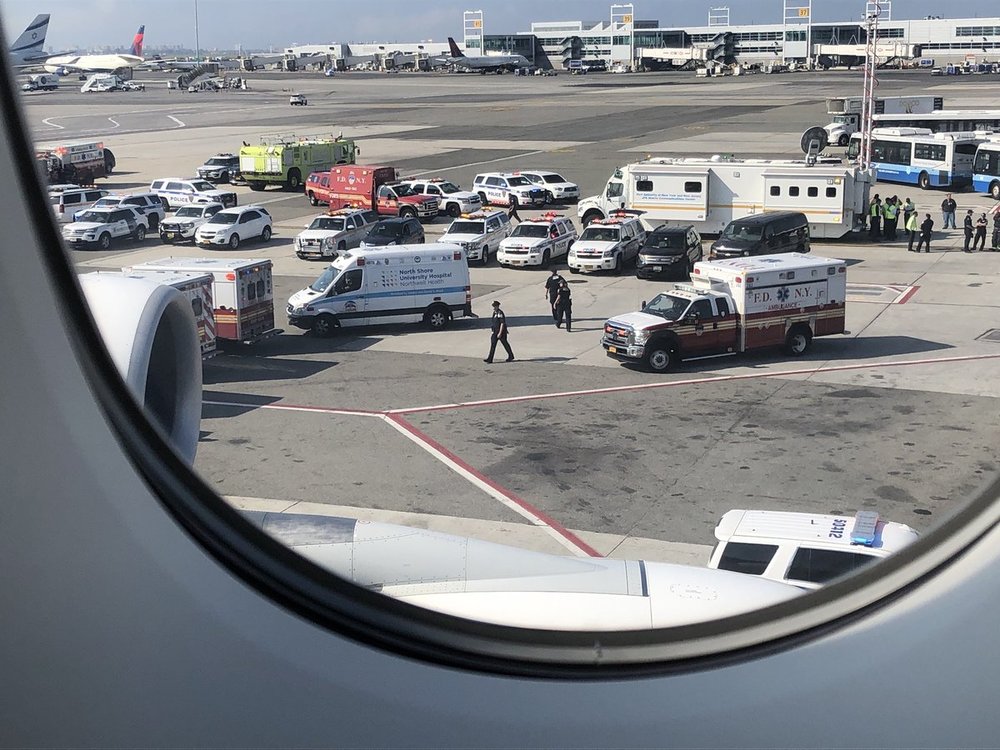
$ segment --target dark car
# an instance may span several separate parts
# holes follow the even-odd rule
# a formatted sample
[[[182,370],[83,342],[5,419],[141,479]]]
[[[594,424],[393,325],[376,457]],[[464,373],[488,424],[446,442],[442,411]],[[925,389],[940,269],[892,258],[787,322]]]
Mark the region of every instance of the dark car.
[[[637,277],[642,278],[654,278],[662,276],[671,276],[685,278],[690,274],[694,264],[703,258],[701,237],[692,225],[686,226],[661,226],[648,234],[645,242],[641,248],[637,260]]]
[[[241,176],[240,172],[239,159],[237,155],[227,153],[213,156],[197,169],[197,173],[200,178],[215,183],[229,183],[239,181]]]
[[[712,256],[722,258],[763,255],[791,252],[809,253],[810,249],[810,234],[808,220],[802,212],[770,212],[746,217],[731,221],[711,247]]]
[[[424,230],[419,220],[413,217],[404,218],[386,218],[377,222],[362,242],[361,247],[375,247],[396,245],[421,244],[425,242]]]

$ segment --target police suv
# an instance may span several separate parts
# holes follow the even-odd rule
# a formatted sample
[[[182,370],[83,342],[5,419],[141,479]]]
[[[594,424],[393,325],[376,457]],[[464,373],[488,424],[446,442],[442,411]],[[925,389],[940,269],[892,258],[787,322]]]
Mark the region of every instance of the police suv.
[[[476,176],[474,180],[474,189],[479,195],[484,205],[491,204],[517,206],[543,206],[546,201],[546,191],[530,182],[527,178],[517,173],[484,173]]]
[[[505,211],[493,209],[463,215],[453,221],[446,231],[437,241],[457,245],[464,250],[468,261],[479,260],[482,265],[488,265],[491,253],[496,253],[501,242],[512,233],[513,227]]]
[[[110,249],[113,239],[130,238],[140,242],[144,240],[147,230],[146,217],[130,206],[119,206],[115,207],[91,208],[81,213],[77,220],[63,227],[62,232],[64,240],[72,246],[95,246],[103,250]]]
[[[198,167],[197,173],[200,178],[207,181],[221,183],[228,183],[238,181],[241,176],[238,156],[231,153],[222,153],[209,158],[204,164]]]
[[[224,208],[221,203],[208,203],[206,204],[194,204],[180,207],[173,216],[160,222],[159,227],[159,235],[162,242],[169,243],[174,243],[194,240],[196,230],[213,216]]]
[[[123,206],[130,206],[146,217],[147,231],[152,232],[156,231],[161,221],[165,218],[166,212],[163,202],[155,193],[139,193],[127,195],[105,195],[95,202],[91,208],[99,208]],[[79,211],[74,213],[74,219],[83,212]]]
[[[237,205],[237,196],[235,192],[217,189],[208,181],[200,179],[161,178],[153,181],[150,186],[150,191],[164,199],[167,209],[171,210],[179,206],[188,204],[217,202],[228,208]]]
[[[514,230],[509,237],[501,242],[496,258],[501,265],[514,266],[546,266],[552,259],[568,254],[578,234],[572,221],[552,213],[548,213],[539,217],[522,221]]]
[[[439,199],[439,213],[446,214],[453,217],[457,217],[463,214],[476,212],[482,208],[483,204],[479,194],[469,191],[464,191],[452,182],[438,178],[427,180],[406,180],[401,183],[409,186],[415,193],[433,196]]]
[[[297,235],[294,241],[296,255],[301,259],[316,258],[329,258],[336,257],[348,249],[358,247],[379,218],[374,212],[356,209],[341,209],[314,218],[304,231]]]
[[[569,254],[568,265],[572,273],[606,270],[612,270],[616,273],[621,273],[626,263],[637,257],[646,237],[647,233],[639,219],[634,216],[628,215],[593,221],[585,228]]]

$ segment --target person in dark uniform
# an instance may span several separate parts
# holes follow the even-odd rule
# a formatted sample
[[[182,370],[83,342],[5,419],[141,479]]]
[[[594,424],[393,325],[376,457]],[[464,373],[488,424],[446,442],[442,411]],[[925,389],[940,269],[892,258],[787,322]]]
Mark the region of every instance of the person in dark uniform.
[[[985,213],[982,213],[980,217],[977,220],[975,227],[975,236],[973,244],[973,251],[977,250],[981,251],[985,250],[987,230],[989,222]]]
[[[488,357],[483,361],[487,363],[492,363],[498,341],[502,344],[508,355],[506,362],[514,361],[514,354],[508,342],[508,330],[505,315],[501,308],[500,301],[494,301],[493,304],[491,344]]]
[[[994,252],[1000,250],[1000,204],[993,211],[991,248]]]
[[[869,236],[871,240],[876,241],[880,239],[881,235],[881,226],[882,206],[880,198],[877,193],[872,200],[869,207]]]
[[[972,241],[974,232],[973,213],[972,209],[968,209],[965,217],[963,226],[965,239],[963,252],[970,253],[970,244]]]
[[[566,283],[564,278],[558,272],[554,267],[552,273],[545,283],[545,296],[550,303],[552,311],[553,320],[558,321],[558,315],[556,311],[556,300],[558,291],[560,284]]]
[[[915,252],[919,253],[922,247],[926,244],[926,252],[930,254],[930,245],[934,223],[930,215],[931,214],[925,214],[925,219],[920,226],[920,234]]]
[[[557,314],[556,327],[560,327],[564,317],[566,324],[566,331],[570,333],[572,322],[572,308],[571,291],[566,282],[562,281],[559,285],[555,302],[555,309]]]
[[[514,196],[510,196],[510,201],[508,215],[510,219],[516,219],[519,223],[521,220],[517,211],[517,200]]]

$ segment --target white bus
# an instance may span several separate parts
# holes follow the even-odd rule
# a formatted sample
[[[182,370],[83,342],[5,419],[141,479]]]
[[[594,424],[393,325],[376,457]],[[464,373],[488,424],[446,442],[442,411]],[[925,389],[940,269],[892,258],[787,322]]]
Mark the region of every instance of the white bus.
[[[934,132],[1000,131],[1000,110],[941,110],[928,113],[906,114],[874,114],[874,124],[875,128],[901,128],[905,127],[926,128]]]
[[[979,146],[975,157],[972,182],[976,192],[988,192],[994,200],[1000,200],[1000,135],[991,137]]]
[[[925,128],[875,128],[872,132],[872,150],[870,162],[878,181],[916,184],[923,189],[969,184],[972,180],[972,168],[977,148],[986,138],[985,134],[968,132],[954,133],[935,133]],[[847,153],[847,160],[852,161],[857,160],[861,145],[861,136],[856,132],[851,138]]]

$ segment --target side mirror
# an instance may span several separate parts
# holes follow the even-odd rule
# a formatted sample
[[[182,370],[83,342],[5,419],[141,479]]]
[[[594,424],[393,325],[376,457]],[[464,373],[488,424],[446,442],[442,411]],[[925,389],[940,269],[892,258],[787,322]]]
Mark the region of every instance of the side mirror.
[[[647,301],[645,300],[643,300],[640,305],[640,310],[644,309],[647,305]]]

